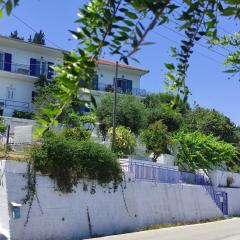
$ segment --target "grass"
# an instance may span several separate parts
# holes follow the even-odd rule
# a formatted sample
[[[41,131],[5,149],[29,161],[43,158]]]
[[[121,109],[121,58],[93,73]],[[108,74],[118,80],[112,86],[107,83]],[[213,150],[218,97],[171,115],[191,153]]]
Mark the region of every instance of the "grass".
[[[10,160],[25,161],[28,157],[28,155],[26,151],[18,151],[8,150],[7,155],[7,159]],[[0,160],[6,159],[4,146],[0,145]]]
[[[189,222],[181,223],[166,223],[154,225],[142,228],[137,231],[139,231],[156,230],[164,228],[167,228],[180,226],[191,225],[195,224],[204,223],[219,221],[226,219],[222,217],[223,218],[216,218],[206,219],[198,221]]]

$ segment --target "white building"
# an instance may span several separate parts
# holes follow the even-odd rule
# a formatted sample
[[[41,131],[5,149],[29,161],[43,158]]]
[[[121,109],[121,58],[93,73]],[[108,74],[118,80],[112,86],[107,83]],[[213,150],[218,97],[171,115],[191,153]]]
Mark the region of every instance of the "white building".
[[[51,66],[57,64],[63,64],[63,50],[26,42],[6,37],[0,36],[0,115],[7,116],[11,116],[14,110],[29,112],[33,111],[32,101],[35,95],[34,88],[34,83],[40,75],[45,75],[50,80],[54,77],[54,72]],[[144,96],[145,90],[140,90],[140,82],[141,76],[145,75],[148,71],[140,68],[119,64],[119,78],[117,82],[118,90],[119,93],[130,93],[139,96]],[[102,92],[109,92],[113,91],[113,80],[115,76],[115,63],[110,61],[103,60],[99,60],[97,66],[97,75],[94,81],[94,88],[93,92],[96,96]]]

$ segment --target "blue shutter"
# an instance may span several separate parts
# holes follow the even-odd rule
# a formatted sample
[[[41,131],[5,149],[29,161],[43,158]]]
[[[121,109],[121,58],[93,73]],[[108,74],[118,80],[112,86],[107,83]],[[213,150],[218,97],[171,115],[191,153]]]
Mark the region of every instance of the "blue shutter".
[[[54,71],[52,67],[54,64],[55,63],[49,62],[48,63],[48,70],[47,79],[52,79],[54,74]]]
[[[132,80],[127,80],[127,89],[128,93],[132,93]]]
[[[93,89],[96,90],[98,90],[98,75],[95,75],[92,81],[93,85]]]
[[[36,70],[37,60],[33,58],[31,58],[30,61],[30,75],[32,76],[36,76]]]
[[[7,71],[11,72],[12,58],[12,54],[8,53],[5,53],[4,64],[4,70]]]

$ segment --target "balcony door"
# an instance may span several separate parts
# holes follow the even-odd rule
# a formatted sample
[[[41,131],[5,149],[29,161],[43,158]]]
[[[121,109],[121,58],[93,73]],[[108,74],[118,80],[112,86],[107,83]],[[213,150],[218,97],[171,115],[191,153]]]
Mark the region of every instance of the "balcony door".
[[[132,93],[132,80],[124,79],[118,79],[117,81],[117,85],[118,89],[121,93]]]

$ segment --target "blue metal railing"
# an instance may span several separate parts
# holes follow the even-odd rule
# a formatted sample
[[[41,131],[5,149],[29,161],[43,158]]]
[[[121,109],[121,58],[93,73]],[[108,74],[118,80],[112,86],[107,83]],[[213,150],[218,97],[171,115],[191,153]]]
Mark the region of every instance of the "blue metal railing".
[[[5,108],[17,110],[22,111],[29,111],[30,106],[29,103],[25,102],[11,100],[5,99],[0,99],[0,108]]]
[[[210,185],[209,181],[203,174],[186,172],[179,171],[179,170],[155,164],[127,161],[128,162],[123,162],[121,163],[123,171],[133,173],[136,179],[143,180],[158,182],[163,183],[173,183],[171,184],[181,183],[199,185]]]

